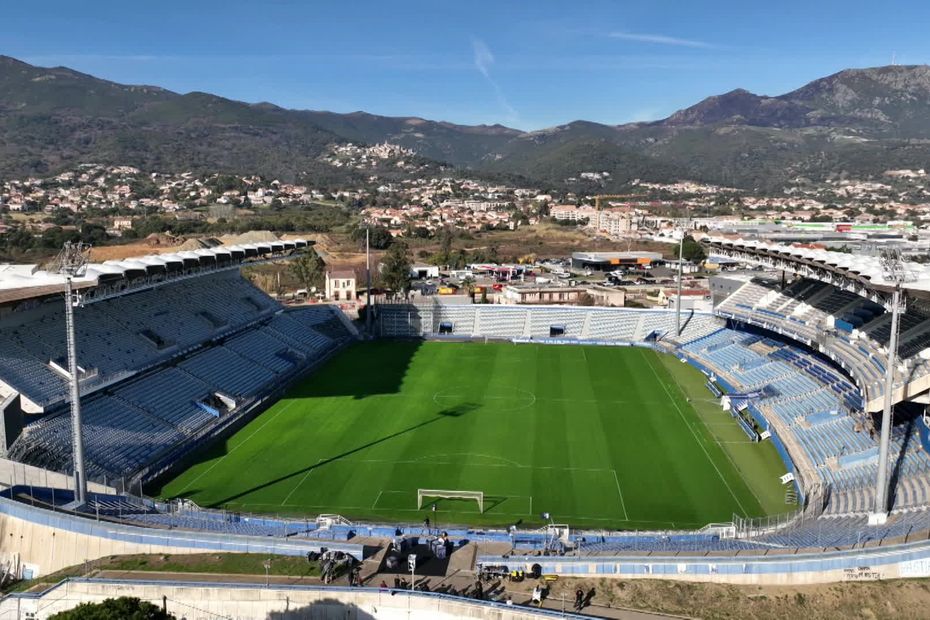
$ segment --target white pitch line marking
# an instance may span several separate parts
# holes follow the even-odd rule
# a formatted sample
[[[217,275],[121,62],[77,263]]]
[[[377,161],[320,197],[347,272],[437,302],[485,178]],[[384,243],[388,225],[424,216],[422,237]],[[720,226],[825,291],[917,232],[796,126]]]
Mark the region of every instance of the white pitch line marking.
[[[409,463],[420,462],[434,458],[450,458],[458,456],[466,457],[491,459],[505,462],[509,466],[523,468],[528,467],[521,464],[503,457],[478,453],[443,453],[441,454],[425,455],[409,461],[393,461],[397,463]],[[458,464],[456,463],[440,463],[434,462],[431,464]],[[477,463],[473,465],[487,465],[485,464]]]
[[[565,471],[600,472],[610,473],[615,470],[604,468],[591,468],[569,467],[547,466],[530,466],[511,462],[506,464],[498,463],[467,463],[466,465],[470,467],[503,468],[512,468],[538,470]],[[441,454],[439,455],[430,455],[409,460],[365,459],[340,459],[338,463],[372,463],[395,464],[423,464],[427,459],[454,456]],[[459,462],[442,461],[430,461],[429,465],[463,465]]]
[[[626,509],[619,481],[618,475],[615,469],[612,469],[613,476],[614,476],[618,493],[620,499],[621,507],[624,513],[624,520],[629,522],[629,517]]]
[[[308,469],[308,470],[298,483],[292,489],[281,503],[283,507],[296,490],[303,484],[313,471],[316,466],[323,460],[321,458],[314,466]]]

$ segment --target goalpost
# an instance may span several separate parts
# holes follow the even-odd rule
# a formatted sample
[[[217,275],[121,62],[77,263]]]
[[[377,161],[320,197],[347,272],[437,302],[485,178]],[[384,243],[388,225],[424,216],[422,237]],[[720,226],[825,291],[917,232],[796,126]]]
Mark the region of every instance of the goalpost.
[[[480,491],[445,490],[433,489],[418,489],[417,494],[417,508],[422,509],[424,498],[462,499],[473,499],[477,501],[480,513],[484,513],[484,493]]]

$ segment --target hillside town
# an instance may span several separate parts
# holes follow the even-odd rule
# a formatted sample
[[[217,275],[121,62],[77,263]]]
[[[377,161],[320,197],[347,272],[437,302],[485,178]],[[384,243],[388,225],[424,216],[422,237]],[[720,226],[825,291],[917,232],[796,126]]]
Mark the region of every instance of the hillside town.
[[[306,213],[325,206],[344,212],[340,221],[387,228],[392,237],[432,238],[447,227],[466,232],[512,231],[550,221],[593,238],[620,241],[653,240],[668,241],[669,233],[684,222],[699,235],[701,231],[790,241],[860,246],[876,239],[898,239],[926,247],[930,222],[930,191],[924,169],[888,170],[880,180],[835,179],[818,184],[800,180],[777,195],[755,195],[745,190],[685,181],[666,184],[634,181],[624,195],[592,195],[548,188],[516,187],[458,176],[407,174],[396,177],[373,171],[377,165],[403,169],[416,155],[409,149],[388,143],[367,147],[350,144],[333,146],[325,159],[329,166],[349,166],[369,172],[360,183],[348,186],[285,182],[253,175],[148,172],[126,165],[81,164],[74,170],[50,176],[0,180],[0,233],[24,232],[34,234],[89,222],[104,228],[109,238],[132,237],[146,219],[155,216],[178,222],[233,222],[264,214]]]

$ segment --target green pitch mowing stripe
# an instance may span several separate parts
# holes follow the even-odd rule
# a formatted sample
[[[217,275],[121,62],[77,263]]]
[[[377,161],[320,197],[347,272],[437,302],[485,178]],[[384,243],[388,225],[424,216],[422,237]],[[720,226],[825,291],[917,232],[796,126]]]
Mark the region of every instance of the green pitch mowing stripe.
[[[695,399],[708,396],[693,389],[701,383],[698,371],[648,349],[611,347],[378,341],[353,345],[228,440],[205,450],[191,467],[158,491],[164,497],[187,497],[201,505],[242,511],[304,515],[335,513],[356,519],[420,522],[427,514],[442,523],[480,525],[539,524],[542,511],[576,527],[619,528],[689,528],[731,519],[733,514],[753,516],[784,510],[774,499],[781,491],[777,478],[784,471],[771,446],[750,443],[731,453],[705,422],[736,425],[728,415]],[[475,500],[436,499],[418,510],[416,499],[419,488],[476,491],[485,493],[485,513],[480,514]]]

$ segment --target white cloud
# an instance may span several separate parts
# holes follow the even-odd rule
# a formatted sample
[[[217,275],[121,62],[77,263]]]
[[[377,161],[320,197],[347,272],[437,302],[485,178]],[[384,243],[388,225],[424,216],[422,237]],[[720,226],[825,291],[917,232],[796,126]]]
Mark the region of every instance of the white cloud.
[[[494,57],[487,45],[482,41],[478,39],[472,39],[474,58],[474,64],[478,71],[487,78],[490,79],[490,67],[494,62]]]
[[[710,49],[716,46],[702,41],[674,37],[658,34],[644,33],[614,32],[609,35],[610,37],[627,41],[679,47],[701,48]]]
[[[472,40],[474,66],[483,76],[492,88],[496,99],[500,107],[506,112],[507,116],[506,122],[512,123],[518,121],[519,115],[513,106],[510,104],[496,80],[492,77],[491,68],[495,61],[493,54],[487,45],[480,39],[474,38]]]

